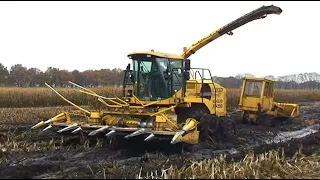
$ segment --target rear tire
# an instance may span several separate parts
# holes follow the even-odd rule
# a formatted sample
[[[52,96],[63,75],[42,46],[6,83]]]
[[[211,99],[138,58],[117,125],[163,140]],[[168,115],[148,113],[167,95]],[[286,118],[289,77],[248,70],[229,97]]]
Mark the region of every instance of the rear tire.
[[[181,123],[185,122],[186,118],[191,118],[196,119],[199,123],[197,129],[198,127],[199,135],[199,139],[200,143],[203,142],[212,142],[213,140],[217,140],[216,136],[219,128],[220,120],[216,115],[211,115],[206,107],[201,105],[193,105],[193,107],[187,108],[178,108],[177,107],[176,112],[178,116],[178,122]]]

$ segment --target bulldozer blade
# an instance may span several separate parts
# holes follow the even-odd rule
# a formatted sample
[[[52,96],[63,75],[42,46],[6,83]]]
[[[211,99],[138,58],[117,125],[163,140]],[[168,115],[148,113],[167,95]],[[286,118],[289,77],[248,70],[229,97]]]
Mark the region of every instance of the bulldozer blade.
[[[181,141],[181,136],[186,132],[184,131],[178,131],[180,132],[176,132],[176,133],[172,139],[170,143],[173,144],[175,144]]]
[[[88,135],[91,136],[96,135],[98,133],[108,129],[110,127],[107,125],[105,126],[100,128],[89,133]]]
[[[155,136],[154,134],[150,134],[147,138],[144,139],[144,141],[148,141],[152,140]]]
[[[140,135],[145,133],[145,129],[143,128],[144,129],[140,129],[132,133],[125,136],[125,138],[128,138]]]
[[[105,135],[106,136],[108,136],[106,137],[110,136],[116,132],[115,130],[112,130]]]
[[[58,132],[59,133],[70,130],[71,129],[77,126],[77,123],[70,125],[69,126],[62,129],[56,132]]]
[[[53,127],[51,126],[53,125],[50,125],[48,126],[42,130],[43,132]]]
[[[79,131],[83,129],[80,127],[79,127],[71,132],[74,134]]]

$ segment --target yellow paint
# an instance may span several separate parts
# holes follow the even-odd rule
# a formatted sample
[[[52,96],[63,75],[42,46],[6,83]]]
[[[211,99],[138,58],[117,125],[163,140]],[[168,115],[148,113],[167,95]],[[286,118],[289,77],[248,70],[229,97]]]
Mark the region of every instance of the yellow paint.
[[[189,144],[198,144],[199,142],[199,131],[194,130],[190,132],[185,135],[186,136],[181,137],[181,141]]]
[[[199,131],[197,131],[197,121],[193,119],[187,119],[185,125],[181,128],[182,124],[177,124],[177,116],[173,110],[177,107],[191,107],[195,104],[202,104],[209,110],[210,114],[214,114],[218,116],[227,116],[227,90],[219,84],[209,80],[190,79],[186,83],[186,92],[182,95],[182,89],[179,90],[170,98],[158,101],[140,101],[135,95],[128,97],[129,103],[118,97],[113,98],[109,98],[99,95],[92,91],[74,83],[70,82],[80,88],[82,93],[96,97],[106,108],[99,112],[91,112],[73,103],[64,97],[46,83],[46,85],[65,101],[84,113],[85,117],[83,122],[79,122],[79,124],[90,125],[94,124],[115,126],[120,120],[124,120],[126,126],[131,127],[137,127],[138,121],[130,118],[137,115],[144,116],[148,119],[154,120],[154,130],[162,130],[157,132],[166,135],[173,135],[183,129],[188,133],[182,137],[178,137],[184,142],[192,144],[197,144],[199,140]],[[139,55],[153,56],[178,60],[185,60],[200,49],[225,34],[230,34],[229,32],[250,22],[257,19],[257,14],[279,14],[283,11],[279,8],[274,6],[263,6],[219,28],[195,43],[188,48],[184,48],[183,54],[179,55],[152,51],[142,52],[137,52],[129,53],[128,56]],[[289,114],[296,117],[299,113],[299,105],[281,104],[273,103],[273,92],[272,97],[264,98],[248,98],[241,96],[239,106],[244,111],[249,111],[254,115],[257,111],[257,104],[261,104],[263,110],[271,110],[271,108],[276,107],[275,112],[282,114]],[[68,123],[73,123],[69,113],[65,112],[53,118],[52,121],[64,121]],[[200,92],[202,87],[209,87],[208,93],[207,97],[201,96]],[[164,108],[157,109],[158,105]],[[44,124],[43,120],[39,125],[39,126]],[[261,81],[265,82],[268,81],[264,79]],[[135,82],[134,86],[138,85]],[[171,130],[164,130],[167,128]]]
[[[298,104],[286,103],[279,103],[274,101],[274,81],[264,78],[250,78],[246,77],[248,78],[244,78],[240,98],[239,103],[239,107],[241,110],[249,115],[249,120],[255,121],[259,112],[259,105],[261,110],[260,113],[262,113],[274,116],[282,116],[295,117],[299,116],[300,112],[300,108]],[[254,97],[252,93],[257,89],[261,90],[258,95],[256,93]],[[260,83],[260,88],[256,85]],[[254,84],[252,87],[248,85]]]
[[[196,120],[191,118],[189,118],[186,120],[186,124],[182,127],[182,131],[183,130],[187,132],[193,130],[197,128],[197,124],[198,124]]]

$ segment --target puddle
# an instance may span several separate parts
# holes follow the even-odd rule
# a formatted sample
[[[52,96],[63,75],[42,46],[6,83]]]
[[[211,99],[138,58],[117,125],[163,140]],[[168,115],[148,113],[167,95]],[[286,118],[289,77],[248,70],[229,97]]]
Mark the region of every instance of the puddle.
[[[319,131],[319,129],[320,125],[318,124],[310,126],[309,126],[300,130],[293,131],[283,132],[278,133],[278,135],[272,139],[265,142],[268,144],[277,143],[289,141],[289,140],[294,139],[301,138]]]

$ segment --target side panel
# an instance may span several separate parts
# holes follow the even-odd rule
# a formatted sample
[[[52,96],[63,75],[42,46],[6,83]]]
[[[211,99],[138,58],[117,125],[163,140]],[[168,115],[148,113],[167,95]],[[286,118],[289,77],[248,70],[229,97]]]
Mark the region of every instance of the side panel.
[[[263,107],[262,101],[262,97],[264,84],[262,80],[256,79],[252,79],[248,80],[246,77],[243,82],[242,91],[240,98],[240,102],[239,105],[241,110],[248,111],[257,111],[258,109],[258,104],[261,104]]]
[[[250,97],[246,96],[248,97],[243,97],[242,102],[242,110],[251,111],[257,111],[258,109],[258,105],[260,102],[260,98],[256,97]]]
[[[272,107],[273,98],[272,95],[273,87],[273,83],[267,81],[265,82],[264,91],[262,97],[263,97],[262,104],[262,110],[265,111],[270,111]]]
[[[209,110],[211,114],[217,114],[217,116],[226,116],[227,112],[227,93],[225,88],[220,85],[209,80],[205,80],[201,85],[201,81],[191,80],[187,82],[186,95],[185,99],[184,97],[184,102],[193,103],[202,103],[206,105]]]

